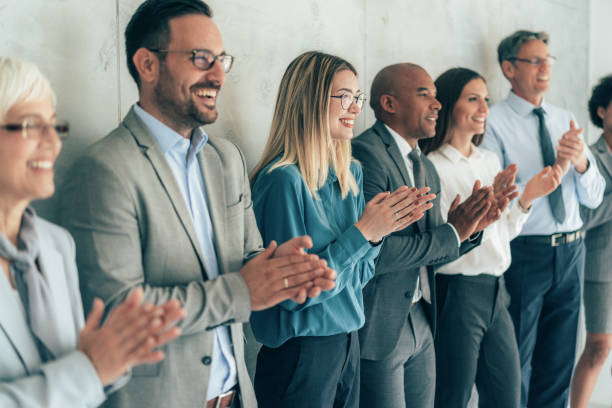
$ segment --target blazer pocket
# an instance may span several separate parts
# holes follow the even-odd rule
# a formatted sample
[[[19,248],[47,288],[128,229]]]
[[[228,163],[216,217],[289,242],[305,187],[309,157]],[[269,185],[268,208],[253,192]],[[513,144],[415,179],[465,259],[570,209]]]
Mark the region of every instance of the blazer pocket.
[[[227,200],[232,203],[228,205],[227,206],[227,210],[230,211],[234,208],[240,206],[241,202],[242,204],[244,199],[244,194],[241,193],[238,197],[237,200]]]

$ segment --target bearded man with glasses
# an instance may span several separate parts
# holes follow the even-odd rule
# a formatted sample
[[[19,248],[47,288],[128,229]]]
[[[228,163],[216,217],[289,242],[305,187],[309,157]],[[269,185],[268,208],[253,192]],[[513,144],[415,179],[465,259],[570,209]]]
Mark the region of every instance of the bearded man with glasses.
[[[543,99],[549,85],[554,58],[548,52],[548,33],[520,30],[503,39],[498,48],[498,60],[504,75],[512,87],[507,98],[491,108],[482,146],[498,154],[503,167],[513,163],[518,165],[516,183],[521,191],[529,179],[547,166],[558,164],[565,170],[562,182],[549,196],[534,201],[532,210],[519,236],[511,242],[512,263],[505,275],[506,284],[511,297],[510,311],[513,321],[519,349],[521,369],[521,407],[566,407],[574,361],[584,267],[585,250],[581,229],[583,225],[579,210],[580,204],[593,209],[601,203],[605,184],[592,154],[585,145],[572,113],[549,103]]]
[[[76,164],[62,192],[62,221],[75,237],[84,304],[89,307],[94,296],[102,298],[112,309],[135,287],[142,287],[145,301],[156,304],[175,298],[182,302],[186,315],[179,325],[183,335],[165,349],[166,361],[133,370],[131,383],[109,398],[105,407],[210,407],[223,408],[231,406],[256,407],[255,397],[245,365],[242,323],[248,321],[252,310],[262,310],[288,299],[300,303],[334,287],[335,272],[316,256],[304,253],[313,244],[308,236],[297,237],[277,247],[274,241],[264,250],[253,212],[245,161],[237,146],[225,140],[208,135],[202,127],[217,119],[216,101],[234,58],[225,53],[220,33],[212,18],[211,9],[200,0],[146,0],[135,12],[126,29],[126,50],[129,71],[138,85],[139,99],[116,129],[86,151]]]

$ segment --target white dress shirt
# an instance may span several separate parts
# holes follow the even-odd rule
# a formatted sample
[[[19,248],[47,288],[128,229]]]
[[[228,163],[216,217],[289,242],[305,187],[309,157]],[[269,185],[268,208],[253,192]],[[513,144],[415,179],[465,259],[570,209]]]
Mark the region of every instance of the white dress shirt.
[[[523,225],[527,219],[530,213],[523,211],[515,200],[499,219],[484,230],[482,240],[480,245],[456,260],[440,267],[436,272],[450,275],[459,274],[470,276],[485,274],[501,276],[511,264],[510,241],[519,234]],[[502,168],[496,154],[472,145],[472,152],[470,156],[466,157],[454,147],[447,143],[437,150],[429,153],[427,157],[432,161],[440,177],[441,191],[441,198],[440,202],[442,217],[446,218],[449,208],[457,194],[461,195],[461,202],[470,195],[475,181],[480,180],[482,185],[492,185],[495,177]]]
[[[413,148],[407,141],[391,128],[385,124],[386,128],[392,136],[397,145],[407,170],[408,175],[411,183],[414,187],[414,178],[412,161],[409,159],[408,155],[412,152]],[[420,285],[420,278],[417,277],[416,289],[412,301],[414,303],[420,300],[422,296]],[[453,225],[449,224],[457,239],[457,246],[460,246],[461,243],[457,232]],[[427,276],[425,266],[421,266],[421,276]],[[418,144],[415,149],[419,149]],[[448,207],[445,212],[448,213]]]

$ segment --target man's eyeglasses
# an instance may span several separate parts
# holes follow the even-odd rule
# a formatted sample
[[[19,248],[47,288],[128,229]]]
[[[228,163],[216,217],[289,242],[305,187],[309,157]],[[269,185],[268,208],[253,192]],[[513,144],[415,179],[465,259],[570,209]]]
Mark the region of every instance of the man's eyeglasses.
[[[176,53],[191,54],[191,59],[194,66],[199,69],[205,71],[211,69],[216,61],[219,61],[224,72],[228,73],[233,65],[234,57],[227,54],[215,55],[207,50],[171,50],[149,49],[151,52],[160,53]]]
[[[556,57],[552,56],[549,56],[545,58],[536,57],[530,58],[526,58],[512,57],[507,59],[510,61],[519,61],[534,65],[540,66],[546,62],[549,65],[553,65],[556,61]]]
[[[331,98],[337,98],[341,100],[341,105],[344,110],[348,110],[353,102],[354,101],[357,106],[361,109],[366,99],[365,93],[361,93],[356,96],[352,95],[352,94],[347,92],[340,95],[332,95]]]
[[[54,124],[45,123],[28,120],[24,120],[21,124],[8,124],[0,125],[0,129],[10,132],[22,132],[22,137],[25,139],[29,139],[39,141],[44,137],[48,137],[53,129],[61,140],[65,140],[67,138],[69,130],[69,126],[68,122],[64,121]]]

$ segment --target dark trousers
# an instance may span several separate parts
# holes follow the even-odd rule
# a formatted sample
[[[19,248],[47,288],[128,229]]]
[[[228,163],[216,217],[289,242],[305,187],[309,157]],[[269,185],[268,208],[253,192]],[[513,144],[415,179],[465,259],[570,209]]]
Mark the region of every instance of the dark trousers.
[[[289,340],[277,348],[262,347],[258,355],[254,386],[259,408],[279,408],[283,407],[300,408],[357,408],[359,401],[359,345],[357,333],[327,336],[298,337]]]
[[[520,372],[518,351],[511,317],[507,309],[510,299],[504,284],[504,278],[485,274],[476,276],[453,275],[437,274],[436,279],[437,302],[439,313],[435,344],[437,377],[436,382],[435,407],[440,408],[464,408],[468,405],[474,383],[479,391],[479,407],[518,408],[520,399]]]
[[[513,319],[519,350],[521,369],[521,407],[545,408],[549,407],[563,408],[567,406],[570,384],[575,358],[579,313],[584,272],[585,248],[582,239],[557,247],[546,245],[534,244],[521,236],[511,242],[512,263],[505,275],[507,289],[511,296],[510,313]]]

